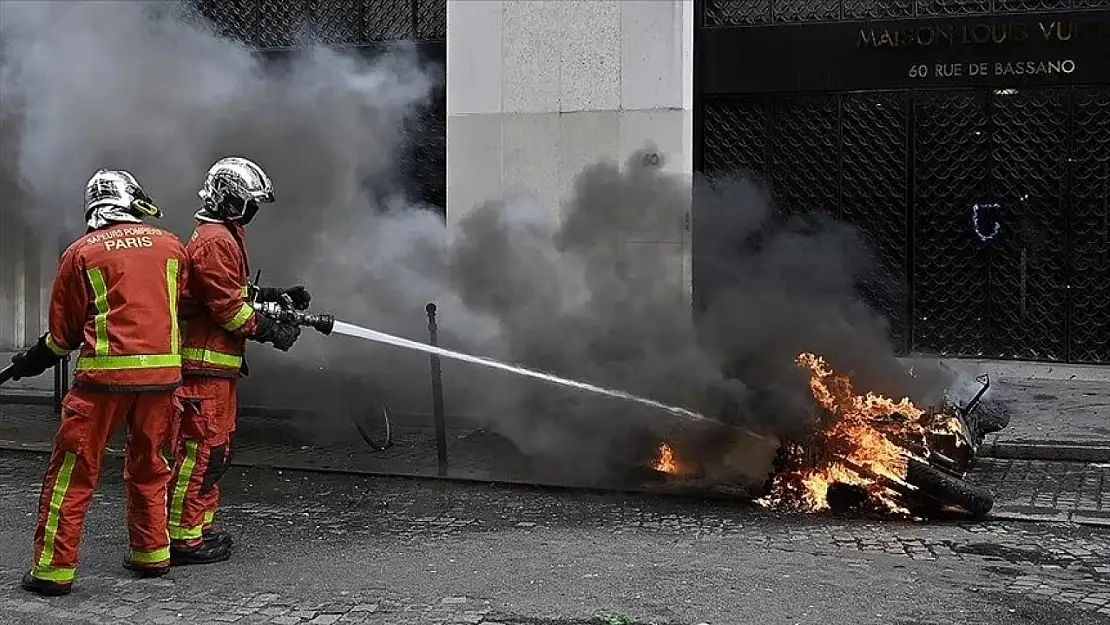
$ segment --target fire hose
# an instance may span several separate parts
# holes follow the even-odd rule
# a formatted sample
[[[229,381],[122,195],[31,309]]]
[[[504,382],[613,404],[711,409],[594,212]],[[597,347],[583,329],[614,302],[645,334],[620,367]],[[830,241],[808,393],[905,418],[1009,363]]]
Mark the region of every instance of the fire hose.
[[[2,385],[10,380],[15,377],[16,371],[16,365],[13,363],[2,369],[0,369],[0,385]]]

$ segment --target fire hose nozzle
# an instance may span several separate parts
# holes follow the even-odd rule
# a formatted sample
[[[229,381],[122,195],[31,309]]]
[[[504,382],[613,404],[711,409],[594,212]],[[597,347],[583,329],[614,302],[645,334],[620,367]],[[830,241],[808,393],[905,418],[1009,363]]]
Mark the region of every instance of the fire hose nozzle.
[[[310,314],[290,309],[275,302],[253,303],[252,306],[257,311],[274,319],[299,326],[310,327],[325,335],[330,335],[334,327],[335,319],[333,315],[327,314]]]
[[[304,314],[305,322],[301,325],[306,325],[311,327],[324,335],[330,335],[334,327],[335,319],[333,315],[327,314],[321,314],[317,315],[311,314]]]

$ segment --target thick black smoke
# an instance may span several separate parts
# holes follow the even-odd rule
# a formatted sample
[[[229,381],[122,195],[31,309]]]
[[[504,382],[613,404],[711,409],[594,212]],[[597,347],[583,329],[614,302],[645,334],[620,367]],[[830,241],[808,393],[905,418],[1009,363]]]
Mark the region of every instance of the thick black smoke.
[[[811,408],[805,377],[792,362],[801,350],[823,354],[838,368],[854,372],[861,387],[932,402],[949,381],[939,374],[908,376],[889,345],[885,321],[860,298],[859,284],[880,272],[856,229],[816,216],[787,216],[775,210],[755,185],[743,182],[698,185],[639,165],[640,159],[591,166],[578,176],[571,200],[563,207],[540,206],[528,200],[493,201],[468,211],[458,228],[448,230],[437,212],[408,202],[395,165],[407,146],[405,130],[438,86],[411,50],[400,49],[369,62],[320,49],[298,56],[279,72],[270,71],[244,48],[144,3],[0,3],[1,186],[5,210],[17,210],[49,238],[79,233],[82,184],[96,168],[130,168],[167,212],[167,225],[187,237],[200,182],[207,167],[220,156],[239,155],[257,160],[275,179],[277,200],[248,229],[253,263],[268,284],[307,283],[317,305],[350,322],[421,340],[426,336],[425,302],[439,304],[442,343],[694,408],[759,432],[780,435],[800,428]],[[618,450],[635,455],[641,437],[654,443],[676,423],[668,414],[445,362],[446,395],[452,419],[497,430],[538,461],[581,475],[604,470]],[[428,357],[336,336],[323,338],[309,332],[289,355],[252,346],[253,373],[243,386],[247,403],[300,406],[317,412],[309,427],[318,436],[350,436],[344,414],[378,391],[402,412],[428,412]],[[687,223],[692,200],[696,206],[693,222],[700,307],[690,306]]]

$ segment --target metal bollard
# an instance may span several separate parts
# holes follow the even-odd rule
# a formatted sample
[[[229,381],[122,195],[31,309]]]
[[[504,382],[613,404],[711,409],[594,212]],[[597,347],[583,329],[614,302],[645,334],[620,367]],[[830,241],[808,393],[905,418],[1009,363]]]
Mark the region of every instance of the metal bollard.
[[[447,442],[443,397],[441,367],[439,355],[431,354],[430,359],[433,402],[433,411],[436,435],[438,471],[439,476],[446,476],[448,465]],[[438,330],[436,320],[436,314],[437,306],[433,303],[427,303],[426,310],[428,318],[429,342],[431,346],[438,346]]]

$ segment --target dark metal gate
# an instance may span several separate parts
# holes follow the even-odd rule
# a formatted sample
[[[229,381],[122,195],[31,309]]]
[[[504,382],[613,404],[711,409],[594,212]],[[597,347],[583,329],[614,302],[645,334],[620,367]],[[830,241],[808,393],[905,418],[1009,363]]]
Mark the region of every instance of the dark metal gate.
[[[368,55],[377,54],[384,44],[400,40],[414,41],[424,60],[436,68],[440,75],[440,88],[412,130],[413,141],[401,167],[411,182],[411,192],[414,198],[446,211],[446,0],[184,0],[182,6],[197,19],[203,19],[214,25],[227,36],[240,40],[270,58],[277,58],[294,51],[304,41],[311,41],[337,48],[355,49]]]
[[[1110,9],[1110,0],[698,0],[695,40],[695,170],[713,176],[745,172],[765,183],[785,209],[826,210],[860,227],[882,260],[886,282],[873,285],[864,294],[890,318],[894,340],[903,352],[1096,363],[1110,362]],[[695,265],[695,292],[713,288],[699,279]]]

